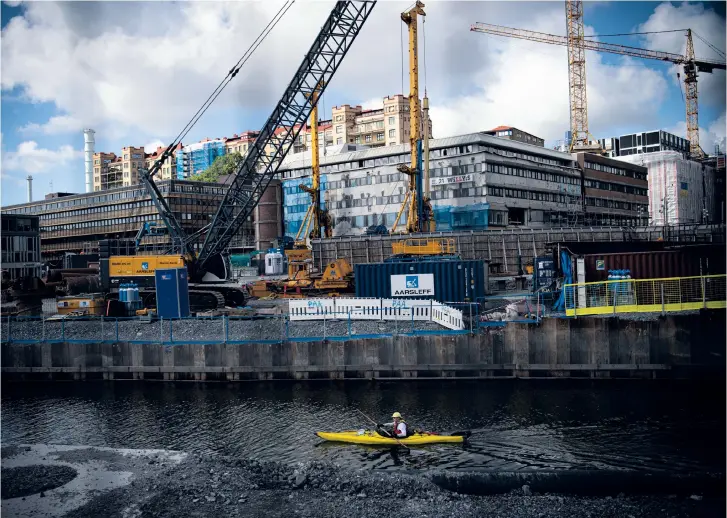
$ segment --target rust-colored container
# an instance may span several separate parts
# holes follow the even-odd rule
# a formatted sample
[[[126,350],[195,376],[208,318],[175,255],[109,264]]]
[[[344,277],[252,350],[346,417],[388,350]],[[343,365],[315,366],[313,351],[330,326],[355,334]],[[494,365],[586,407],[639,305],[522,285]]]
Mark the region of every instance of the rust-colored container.
[[[584,255],[586,271],[586,282],[595,282],[608,280],[608,270],[630,270],[631,277],[635,279],[646,279],[684,277],[725,273],[725,245],[705,245],[681,248],[676,250],[601,254],[590,254]]]

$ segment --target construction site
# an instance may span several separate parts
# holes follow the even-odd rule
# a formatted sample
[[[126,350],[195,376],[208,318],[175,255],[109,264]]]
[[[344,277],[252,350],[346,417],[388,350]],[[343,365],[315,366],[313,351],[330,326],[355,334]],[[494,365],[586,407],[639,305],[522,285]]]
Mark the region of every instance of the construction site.
[[[263,127],[252,133],[236,171],[215,182],[190,181],[188,177],[224,154],[225,142],[214,140],[214,154],[177,177],[161,168],[183,163],[176,150],[207,150],[180,144],[196,119],[162,152],[143,163],[143,149],[126,148],[135,180],[124,183],[122,160],[103,166],[102,183],[94,189],[93,130],[86,130],[86,194],[60,193],[35,202],[29,189],[28,203],[3,208],[3,372],[18,374],[74,373],[75,360],[50,361],[44,346],[59,344],[290,344],[300,340],[385,340],[403,335],[422,340],[432,335],[501,333],[504,325],[543,326],[558,319],[613,316],[632,321],[685,312],[723,312],[726,306],[724,196],[724,157],[707,155],[699,145],[697,73],[723,73],[725,61],[695,58],[690,29],[684,55],[599,42],[584,37],[583,2],[565,1],[567,37],[480,23],[471,25],[472,36],[491,35],[568,46],[570,140],[562,150],[546,149],[539,138],[512,128],[433,139],[426,85],[420,86],[420,42],[425,5],[418,1],[400,17],[408,39],[409,92],[389,100],[408,136],[408,143],[384,143],[385,117],[344,106],[334,109],[382,119],[352,130],[349,140],[331,148],[320,130],[319,101],[373,9],[375,1],[338,1]],[[687,135],[683,152],[655,150],[658,143],[634,139],[634,152],[622,160],[591,135],[588,127],[585,51],[597,51],[676,64],[684,68]],[[531,360],[512,342],[511,352],[497,360],[455,360],[439,352],[407,360],[407,346],[372,363],[460,365],[456,368],[402,368],[397,371],[527,372],[522,363],[561,365],[547,371],[637,372],[639,363],[632,357],[603,362],[586,353],[578,360]],[[241,356],[228,365],[216,351],[206,364],[223,370],[193,369],[198,360],[181,360],[182,370],[163,370],[166,359],[132,348],[128,359],[108,360],[106,353],[83,351],[85,372],[103,372],[105,379],[134,365],[134,377],[147,372],[204,374],[225,372],[224,365],[243,368]],[[342,376],[348,361],[338,358],[335,369],[324,368],[333,352],[306,350],[307,365]],[[264,378],[282,370],[297,377],[295,354],[289,351],[276,369],[259,371]],[[28,361],[6,344],[37,346]],[[304,128],[312,141],[305,152],[295,152]],[[668,368],[668,361],[645,361],[654,373]],[[230,81],[241,69],[241,63],[227,74]],[[106,357],[98,366],[89,356]],[[356,365],[367,362],[364,350]],[[198,114],[214,102],[213,94]],[[381,146],[362,145],[380,139]],[[285,16],[287,3],[275,17]],[[555,322],[546,328],[557,334]],[[489,361],[500,367],[482,368]]]

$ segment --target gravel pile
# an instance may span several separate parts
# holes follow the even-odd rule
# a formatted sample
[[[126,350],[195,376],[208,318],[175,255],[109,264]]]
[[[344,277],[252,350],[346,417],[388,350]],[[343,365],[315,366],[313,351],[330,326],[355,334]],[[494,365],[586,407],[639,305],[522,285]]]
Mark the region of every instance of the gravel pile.
[[[162,340],[166,342],[205,341],[223,341],[225,334],[223,320],[195,320],[146,322],[137,320],[103,321],[99,320],[92,321],[84,320],[53,321],[44,323],[38,320],[12,322],[11,337],[17,340],[59,340],[63,337],[68,340],[100,340],[115,341],[118,333],[118,341],[141,341],[158,342]],[[349,325],[346,320],[330,321],[298,321],[286,323],[284,319],[276,318],[259,319],[229,320],[228,335],[230,341],[259,340],[283,340],[288,336],[292,338],[349,336]],[[445,330],[442,326],[432,322],[387,322],[362,320],[352,321],[350,329],[351,335],[391,334],[409,333],[413,330],[418,331],[428,331]],[[3,328],[3,338],[8,336]]]
[[[305,463],[291,466],[221,457],[213,457],[191,454],[179,464],[170,465],[158,457],[123,459],[124,469],[134,474],[131,484],[93,497],[88,503],[66,515],[77,517],[153,516],[158,517],[194,516],[287,517],[352,517],[384,516],[394,511],[400,518],[445,517],[551,517],[572,516],[600,518],[607,517],[722,516],[723,498],[660,496],[630,497],[616,495],[598,498],[551,494],[535,494],[527,486],[505,494],[489,496],[469,496],[447,491],[435,485],[425,475],[396,472],[356,471],[319,463]],[[93,450],[82,450],[94,460]],[[10,475],[3,470],[3,480]]]

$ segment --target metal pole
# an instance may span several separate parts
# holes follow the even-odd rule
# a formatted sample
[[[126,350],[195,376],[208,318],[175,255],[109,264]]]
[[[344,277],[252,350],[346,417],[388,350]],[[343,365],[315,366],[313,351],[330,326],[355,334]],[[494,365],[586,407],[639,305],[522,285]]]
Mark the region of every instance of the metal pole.
[[[665,313],[664,293],[664,289],[663,282],[661,284],[660,282],[661,299],[662,311],[662,315],[666,314]]]
[[[700,280],[701,282],[702,298],[703,306],[706,310],[706,298],[705,279],[703,275]]]
[[[324,311],[323,334],[323,338],[325,341],[326,337],[326,312],[324,307]]]
[[[352,328],[351,321],[351,313],[349,308],[348,313],[348,333],[349,339],[351,336],[351,332]]]

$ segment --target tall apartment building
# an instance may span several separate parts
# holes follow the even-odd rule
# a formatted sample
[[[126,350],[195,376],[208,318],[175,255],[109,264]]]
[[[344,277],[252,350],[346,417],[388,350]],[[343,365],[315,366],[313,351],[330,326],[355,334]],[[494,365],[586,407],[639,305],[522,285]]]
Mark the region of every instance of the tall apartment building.
[[[340,145],[348,143],[360,144],[375,147],[388,146],[409,143],[410,122],[409,105],[409,98],[400,94],[384,98],[381,109],[363,110],[361,106],[352,106],[348,105],[336,106],[332,107],[332,122],[331,145]],[[433,136],[431,118],[427,121],[430,137]],[[423,113],[419,117],[423,122]]]
[[[235,134],[229,138],[224,138],[225,150],[226,154],[229,154],[237,152],[244,156],[246,155],[250,146],[259,135],[259,131],[247,131],[239,135]]]
[[[543,139],[513,127],[507,126],[499,126],[483,133],[489,135],[534,145],[544,147],[544,141]]]
[[[93,157],[94,165],[93,190],[96,192],[126,186],[135,185],[139,183],[138,169],[145,167],[145,153],[143,148],[139,148],[129,146],[122,149],[122,155],[117,157],[114,153],[94,153]]]
[[[159,171],[155,179],[164,180],[176,179],[177,175],[176,158],[176,153],[182,148],[182,144],[180,143],[171,155],[166,158]],[[145,164],[147,169],[150,169],[159,159],[166,149],[166,147],[158,147],[154,152],[145,154]]]
[[[578,152],[573,155],[583,173],[583,189],[585,209],[584,220],[585,225],[602,226],[629,225],[648,225],[649,208],[647,168],[642,166],[590,153]]]
[[[199,142],[185,146],[176,153],[177,179],[184,179],[189,178],[207,169],[214,161],[217,157],[225,154],[226,148],[224,139],[211,139],[207,138]]]
[[[479,133],[430,140],[430,193],[438,230],[470,230],[517,225],[536,227],[565,226],[571,218],[571,213],[583,213],[581,172],[572,155]],[[337,153],[331,152],[321,159],[321,186],[323,203],[334,219],[334,235],[361,234],[371,225],[384,225],[391,228],[406,193],[407,176],[397,170],[397,165],[410,162],[409,143],[358,150],[354,144],[342,144]],[[283,186],[285,233],[295,237],[311,199],[298,187],[301,183],[310,185],[311,159],[308,153],[290,154],[279,168]],[[405,214],[399,225],[405,223]]]

